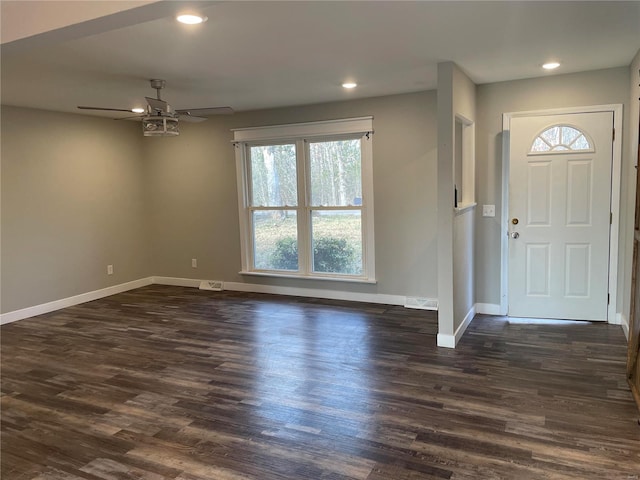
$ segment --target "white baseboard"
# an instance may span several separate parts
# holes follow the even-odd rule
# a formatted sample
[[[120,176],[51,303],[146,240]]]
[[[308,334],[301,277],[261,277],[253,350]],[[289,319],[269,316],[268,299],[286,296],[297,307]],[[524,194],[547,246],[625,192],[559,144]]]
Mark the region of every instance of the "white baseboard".
[[[201,280],[185,278],[158,276],[153,276],[118,285],[31,307],[6,313],[0,315],[0,325],[31,317],[94,300],[148,285],[155,284],[199,288]],[[223,282],[225,290],[316,298],[393,305],[404,305],[406,301],[406,296],[384,294],[351,292],[293,287],[287,287],[257,284],[233,282]]]
[[[455,334],[455,345],[459,342],[467,328],[475,316],[477,311],[475,305],[473,305],[466,315],[463,321],[456,330]]]
[[[341,300],[370,303],[394,305],[404,305],[406,297],[398,295],[376,294],[305,288],[297,287],[288,287],[258,284],[235,282],[224,282],[224,290],[294,296]],[[153,277],[153,283],[157,284],[190,287],[198,288],[201,280],[171,277]]]
[[[629,322],[625,315],[623,313],[619,313],[616,315],[616,319],[622,327],[625,336],[628,342],[629,338]]]
[[[622,325],[622,314],[620,313],[618,313],[614,316],[610,316],[608,320],[608,323],[614,325]]]
[[[437,336],[437,346],[440,347],[450,348],[454,348],[456,347],[456,343],[455,336],[453,335],[442,334],[438,333]]]
[[[476,309],[476,305],[473,305],[466,315],[462,322],[456,330],[453,335],[443,334],[438,333],[437,338],[437,346],[442,347],[451,348],[455,348],[462,337],[467,328],[477,313]]]
[[[200,284],[201,280],[197,279],[191,279],[174,277],[154,276],[151,283],[156,284],[172,286],[178,286],[198,288]]]
[[[498,304],[480,303],[476,303],[475,307],[477,314],[494,315],[501,315],[501,306]]]
[[[64,308],[95,300],[134,289],[152,284],[152,277],[145,278],[101,289],[46,303],[26,308],[5,313],[0,315],[0,325],[47,313]]]
[[[303,288],[297,287],[287,287],[245,283],[225,282],[224,287],[229,290],[259,293],[263,293],[328,299],[392,305],[404,305],[406,297],[397,295],[379,294],[375,294],[329,290]]]
[[[229,282],[225,282],[224,288],[229,290],[238,291],[307,297],[370,303],[393,305],[404,305],[406,296],[384,294],[352,292],[294,287],[288,287],[254,284]]]

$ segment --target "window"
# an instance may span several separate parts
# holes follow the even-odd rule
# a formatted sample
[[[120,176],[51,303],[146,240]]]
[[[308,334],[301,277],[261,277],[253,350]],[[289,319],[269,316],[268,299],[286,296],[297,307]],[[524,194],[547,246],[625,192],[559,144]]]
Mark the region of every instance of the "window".
[[[372,117],[363,118],[234,130],[234,141],[236,148],[242,252],[242,273],[249,274],[375,282],[373,227],[373,198],[371,141]]]
[[[575,152],[594,152],[593,143],[588,139],[587,134],[576,128],[569,125],[556,125],[546,129],[535,138],[530,149],[530,154],[566,153]]]

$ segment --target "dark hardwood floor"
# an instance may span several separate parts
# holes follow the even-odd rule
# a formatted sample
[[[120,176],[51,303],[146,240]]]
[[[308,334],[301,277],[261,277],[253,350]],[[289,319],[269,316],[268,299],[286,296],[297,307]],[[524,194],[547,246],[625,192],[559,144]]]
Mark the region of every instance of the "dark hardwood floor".
[[[155,285],[2,326],[2,480],[151,479],[207,480],[248,479],[380,480],[439,479],[640,479],[640,429],[637,410],[625,378],[626,343],[620,326],[574,322],[522,322],[478,315],[455,350],[436,348],[436,313],[387,306],[227,292],[211,292]]]

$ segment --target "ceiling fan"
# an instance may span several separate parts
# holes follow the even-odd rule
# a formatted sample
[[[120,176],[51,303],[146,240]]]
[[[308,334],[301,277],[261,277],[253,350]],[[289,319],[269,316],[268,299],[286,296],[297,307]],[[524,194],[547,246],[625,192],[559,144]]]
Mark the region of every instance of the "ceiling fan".
[[[207,115],[234,114],[232,107],[213,107],[190,109],[173,109],[166,101],[162,100],[160,91],[164,88],[166,84],[165,80],[157,79],[150,79],[151,87],[156,90],[156,98],[146,97],[147,105],[146,111],[138,111],[130,109],[108,108],[88,106],[78,106],[77,109],[88,110],[113,111],[141,113],[137,115],[124,118],[142,118],[143,136],[174,136],[179,135],[178,122],[180,120],[193,123],[205,121],[206,117],[198,115]]]

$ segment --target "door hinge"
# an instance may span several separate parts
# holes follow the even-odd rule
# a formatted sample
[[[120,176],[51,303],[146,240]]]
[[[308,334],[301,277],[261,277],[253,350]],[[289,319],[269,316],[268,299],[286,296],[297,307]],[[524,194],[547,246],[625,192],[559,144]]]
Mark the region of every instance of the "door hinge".
[[[611,304],[610,303],[610,295],[608,292],[607,297],[607,305]]]
[[[613,128],[612,133],[612,141],[615,141],[615,128]]]
[[[612,216],[613,216],[612,212],[610,212],[610,225],[612,225]]]

